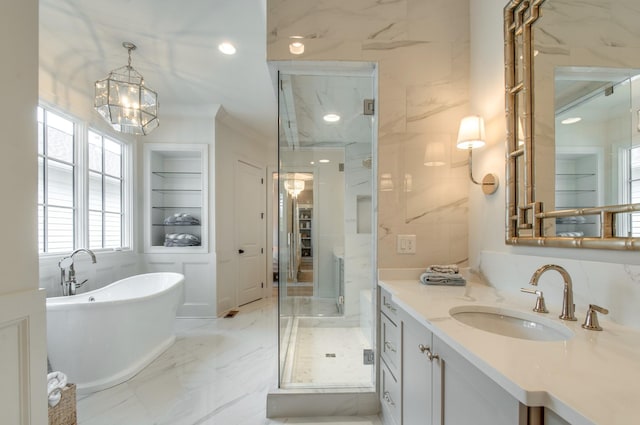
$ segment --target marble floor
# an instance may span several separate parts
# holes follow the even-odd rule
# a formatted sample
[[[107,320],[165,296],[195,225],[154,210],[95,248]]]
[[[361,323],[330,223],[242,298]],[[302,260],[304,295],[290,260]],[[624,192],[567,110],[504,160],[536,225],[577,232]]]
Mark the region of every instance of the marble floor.
[[[273,424],[340,425],[380,425],[378,417],[281,418],[272,420],[265,418],[266,393],[277,384],[277,318],[276,297],[245,305],[233,319],[176,319],[177,342],[135,377],[117,386],[79,398],[78,403],[78,420],[80,425],[267,425]]]

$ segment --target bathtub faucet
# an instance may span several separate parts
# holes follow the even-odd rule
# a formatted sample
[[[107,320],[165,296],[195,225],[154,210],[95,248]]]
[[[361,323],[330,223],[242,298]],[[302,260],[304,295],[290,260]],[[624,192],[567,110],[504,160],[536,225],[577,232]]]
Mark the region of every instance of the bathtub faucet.
[[[71,255],[63,258],[59,261],[58,265],[61,271],[61,279],[60,283],[63,289],[63,295],[65,296],[76,295],[76,290],[87,282],[87,278],[82,283],[77,283],[74,265],[74,256],[80,252],[85,252],[90,256],[94,265],[96,262],[96,258],[94,253],[88,249],[81,248],[73,251]],[[65,270],[68,269],[68,276]]]

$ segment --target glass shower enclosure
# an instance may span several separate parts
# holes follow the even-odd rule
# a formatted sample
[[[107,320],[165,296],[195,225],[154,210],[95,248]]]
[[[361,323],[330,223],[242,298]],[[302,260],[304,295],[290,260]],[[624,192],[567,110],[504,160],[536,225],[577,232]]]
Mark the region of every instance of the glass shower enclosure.
[[[351,64],[346,67],[303,66],[300,70],[279,71],[279,94],[278,245],[279,359],[279,386],[284,389],[303,388],[372,388],[376,371],[367,358],[367,351],[374,348],[375,228],[375,115],[364,106],[374,97],[375,67],[370,64]]]

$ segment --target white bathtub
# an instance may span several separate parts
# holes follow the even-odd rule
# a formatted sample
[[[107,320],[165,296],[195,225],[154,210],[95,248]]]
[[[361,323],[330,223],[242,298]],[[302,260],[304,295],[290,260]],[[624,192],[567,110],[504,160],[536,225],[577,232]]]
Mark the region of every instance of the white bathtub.
[[[77,385],[77,392],[84,394],[107,388],[128,380],[140,371],[170,346],[175,340],[173,329],[177,309],[184,301],[184,275],[177,273],[149,273],[123,279],[97,290],[73,296],[48,298],[46,302],[48,357],[53,370],[65,373],[70,381]]]

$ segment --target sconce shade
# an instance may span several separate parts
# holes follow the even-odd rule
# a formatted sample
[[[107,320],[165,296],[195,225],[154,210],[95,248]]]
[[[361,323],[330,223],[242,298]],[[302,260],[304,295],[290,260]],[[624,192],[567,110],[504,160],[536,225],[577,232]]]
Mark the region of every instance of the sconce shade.
[[[462,149],[473,149],[481,147],[485,145],[485,131],[483,118],[479,116],[468,116],[461,119],[457,141],[457,148]]]
[[[128,134],[145,135],[149,133],[159,125],[158,116],[158,97],[156,92],[146,87],[143,78],[131,65],[131,51],[137,47],[128,41],[122,44],[128,50],[129,58],[128,65],[112,70],[107,77],[95,83],[95,93],[94,106],[97,112],[117,131]]]
[[[441,166],[445,164],[445,144],[439,141],[431,142],[426,145],[424,159],[424,166]]]

